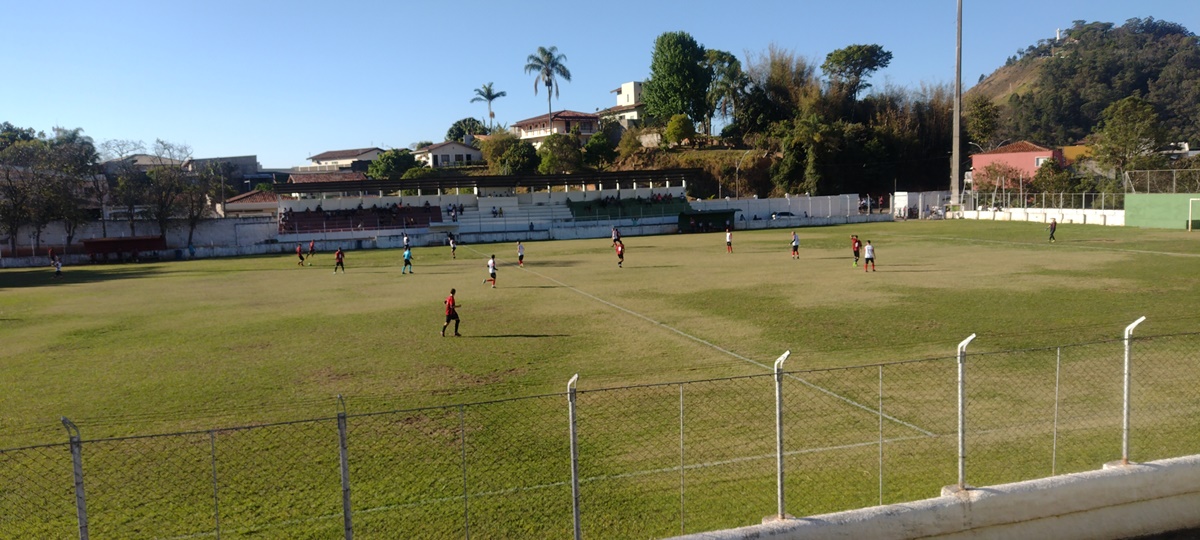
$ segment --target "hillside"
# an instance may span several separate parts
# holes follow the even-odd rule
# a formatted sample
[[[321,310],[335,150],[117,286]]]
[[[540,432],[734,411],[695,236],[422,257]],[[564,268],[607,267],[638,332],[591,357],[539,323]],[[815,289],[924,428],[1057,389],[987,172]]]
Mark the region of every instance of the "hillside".
[[[1173,140],[1200,142],[1200,42],[1195,34],[1179,24],[1147,18],[1131,19],[1120,26],[1108,23],[1078,21],[1058,39],[1041,40],[1010,60],[966,93],[966,97],[984,95],[1000,108],[999,139],[1028,140],[1047,145],[1071,144],[1090,135],[1099,122],[1105,108],[1124,97],[1137,96],[1152,104]]]

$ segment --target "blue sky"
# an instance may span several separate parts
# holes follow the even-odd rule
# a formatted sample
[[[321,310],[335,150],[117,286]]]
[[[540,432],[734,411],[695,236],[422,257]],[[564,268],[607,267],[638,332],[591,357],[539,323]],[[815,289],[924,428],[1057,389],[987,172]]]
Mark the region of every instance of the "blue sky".
[[[728,50],[744,60],[774,44],[821,63],[828,52],[854,43],[876,43],[895,54],[891,66],[874,76],[872,83],[914,88],[923,83],[953,83],[955,0],[764,1],[508,2],[462,0],[453,2],[228,0],[114,1],[75,0],[44,2],[6,0],[1,4],[8,47],[0,93],[0,121],[47,131],[56,126],[82,128],[99,143],[108,139],[163,140],[190,145],[196,158],[256,154],[265,168],[304,165],[307,157],[323,151],[365,147],[403,147],[420,140],[441,141],[452,122],[465,117],[486,118],[485,104],[469,102],[475,89],[488,82],[509,95],[494,102],[497,122],[508,124],[546,112],[544,88],[534,95],[534,77],[523,72],[526,57],[540,46],[558,46],[574,78],[563,86],[553,108],[590,112],[616,104],[612,91],[625,81],[646,79],[654,40],[662,32],[683,30],[707,47]],[[964,0],[963,79],[966,88],[1004,63],[1006,58],[1080,19],[1120,24],[1132,17],[1155,17],[1200,31],[1200,3],[1182,0],[1009,0],[1005,2]]]

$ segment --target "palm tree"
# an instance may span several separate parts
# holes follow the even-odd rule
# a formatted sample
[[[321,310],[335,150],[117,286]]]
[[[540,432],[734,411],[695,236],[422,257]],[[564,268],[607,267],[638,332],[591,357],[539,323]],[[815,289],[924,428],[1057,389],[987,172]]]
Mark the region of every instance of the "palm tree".
[[[498,92],[494,91],[492,82],[488,82],[479,88],[474,90],[476,97],[469,102],[473,103],[483,101],[487,103],[489,118],[489,131],[493,130],[494,113],[492,110],[492,102],[496,99],[506,96],[506,92],[502,91]]]
[[[558,97],[558,88],[554,83],[556,77],[561,78],[569,82],[571,78],[570,72],[564,64],[566,56],[558,53],[556,45],[548,48],[539,47],[536,53],[528,56],[524,70],[526,74],[536,73],[534,89],[536,96],[539,82],[544,84],[547,88],[548,112],[548,126],[551,126],[552,115],[551,96],[552,90],[554,97]]]

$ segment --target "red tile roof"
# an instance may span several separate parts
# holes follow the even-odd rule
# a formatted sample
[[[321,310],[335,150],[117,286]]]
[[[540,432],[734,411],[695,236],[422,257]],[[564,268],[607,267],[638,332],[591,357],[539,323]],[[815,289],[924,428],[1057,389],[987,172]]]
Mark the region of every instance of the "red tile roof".
[[[1000,154],[1015,153],[1038,152],[1051,152],[1051,150],[1037,145],[1027,141],[1018,141],[1018,142],[1003,146],[981,154]]]
[[[553,112],[553,119],[558,120],[588,120],[599,121],[599,115],[567,110]],[[531,118],[512,123],[511,126],[518,127],[542,122],[546,122],[548,115],[542,115]]]
[[[382,152],[383,150],[379,148],[363,148],[357,149],[330,151],[324,152],[307,158],[312,161],[340,160],[345,159],[354,158],[373,151],[378,151]]]
[[[343,182],[362,181],[366,180],[365,174],[361,172],[329,172],[327,173],[295,174],[289,175],[288,183],[303,183],[326,182]]]
[[[282,196],[272,191],[267,191],[255,190],[226,199],[226,204],[232,204],[243,203],[248,204],[271,203],[276,203],[281,199],[291,199],[294,197],[286,196]]]

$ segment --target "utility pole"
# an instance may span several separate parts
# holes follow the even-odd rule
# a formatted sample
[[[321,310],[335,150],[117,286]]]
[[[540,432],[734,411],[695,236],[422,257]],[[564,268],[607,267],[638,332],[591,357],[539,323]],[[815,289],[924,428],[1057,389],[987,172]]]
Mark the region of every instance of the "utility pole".
[[[961,166],[960,146],[961,118],[961,105],[962,93],[961,89],[962,37],[962,0],[958,0],[957,9],[956,54],[953,121],[951,177],[951,204],[958,206],[961,202],[960,186]]]

